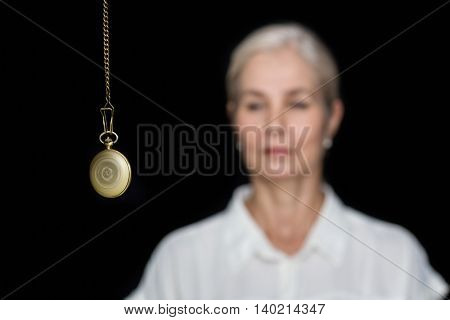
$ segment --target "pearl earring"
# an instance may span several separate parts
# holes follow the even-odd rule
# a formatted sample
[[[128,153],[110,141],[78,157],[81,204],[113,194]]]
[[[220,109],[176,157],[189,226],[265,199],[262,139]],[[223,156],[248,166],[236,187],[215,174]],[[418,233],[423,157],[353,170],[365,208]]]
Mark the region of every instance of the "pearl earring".
[[[326,149],[330,149],[332,147],[333,143],[332,139],[328,137],[327,137],[323,140],[323,144],[322,142],[324,148]]]

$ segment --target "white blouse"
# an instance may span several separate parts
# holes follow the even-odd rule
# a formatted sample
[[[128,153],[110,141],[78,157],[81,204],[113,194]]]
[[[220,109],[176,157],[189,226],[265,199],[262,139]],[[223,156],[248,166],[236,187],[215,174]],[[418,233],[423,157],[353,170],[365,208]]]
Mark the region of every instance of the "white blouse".
[[[251,192],[251,185],[242,185],[235,190],[230,202],[225,210],[200,221],[173,231],[163,238],[153,252],[140,283],[127,299],[361,299],[441,299],[447,294],[448,286],[444,280],[429,264],[426,252],[415,237],[403,227],[370,217],[343,204],[330,185],[324,183],[325,198],[318,217],[312,227],[301,250],[292,257],[273,246],[244,205],[244,201]]]

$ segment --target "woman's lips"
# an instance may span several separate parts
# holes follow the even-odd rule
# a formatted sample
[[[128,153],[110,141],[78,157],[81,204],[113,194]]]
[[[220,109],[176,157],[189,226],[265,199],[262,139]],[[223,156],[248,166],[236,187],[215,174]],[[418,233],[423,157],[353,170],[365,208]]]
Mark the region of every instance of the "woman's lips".
[[[286,155],[289,153],[289,149],[285,147],[277,146],[273,146],[269,147],[266,147],[265,150],[265,154],[270,155]]]

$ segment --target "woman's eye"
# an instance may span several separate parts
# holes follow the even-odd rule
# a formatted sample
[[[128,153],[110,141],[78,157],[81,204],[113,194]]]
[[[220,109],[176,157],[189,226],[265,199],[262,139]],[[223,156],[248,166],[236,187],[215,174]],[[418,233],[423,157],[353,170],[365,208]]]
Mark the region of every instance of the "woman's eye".
[[[304,109],[308,107],[309,105],[309,103],[305,101],[301,101],[302,100],[298,101],[294,101],[288,106],[297,108],[301,109]]]
[[[259,110],[263,108],[263,104],[262,103],[258,103],[254,102],[255,103],[248,103],[247,105],[247,109],[251,111],[254,111]]]

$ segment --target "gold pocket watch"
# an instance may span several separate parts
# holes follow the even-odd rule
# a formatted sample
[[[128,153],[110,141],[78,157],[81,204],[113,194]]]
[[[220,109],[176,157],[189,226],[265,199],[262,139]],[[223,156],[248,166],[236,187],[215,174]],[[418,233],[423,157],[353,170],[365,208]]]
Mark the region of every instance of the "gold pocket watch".
[[[131,168],[127,159],[123,154],[116,150],[112,149],[112,141],[105,143],[106,149],[98,153],[93,159],[90,166],[90,177],[91,183],[97,193],[106,198],[114,198],[123,194],[129,186],[131,179]]]
[[[91,162],[90,167],[90,180],[93,187],[97,193],[106,198],[114,198],[118,197],[124,193],[130,185],[131,177],[131,167],[126,157],[118,151],[112,148],[114,144],[118,142],[118,135],[114,132],[113,127],[114,107],[111,103],[110,80],[109,49],[109,25],[108,2],[105,0],[103,2],[103,34],[104,62],[106,98],[106,103],[100,110],[102,116],[103,130],[99,137],[100,142],[105,145],[105,150],[98,153]]]

